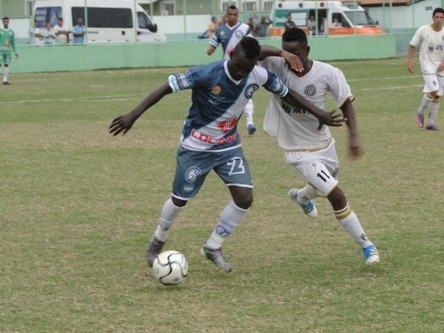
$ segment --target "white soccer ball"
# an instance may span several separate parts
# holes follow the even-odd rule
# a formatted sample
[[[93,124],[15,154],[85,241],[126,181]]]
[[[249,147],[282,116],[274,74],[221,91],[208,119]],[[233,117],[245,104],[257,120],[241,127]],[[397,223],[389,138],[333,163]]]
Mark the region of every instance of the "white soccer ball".
[[[161,283],[165,285],[176,285],[182,282],[186,278],[188,271],[188,263],[184,255],[177,251],[172,250],[168,250],[161,253],[157,256],[153,263],[153,274],[156,279]]]

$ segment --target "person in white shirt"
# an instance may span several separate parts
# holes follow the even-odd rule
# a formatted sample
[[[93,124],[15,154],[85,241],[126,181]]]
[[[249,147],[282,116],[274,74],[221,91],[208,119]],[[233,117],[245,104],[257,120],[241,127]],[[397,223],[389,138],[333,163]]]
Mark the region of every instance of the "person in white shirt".
[[[54,27],[54,33],[56,38],[55,39],[57,44],[65,44],[69,42],[69,33],[70,33],[68,28],[63,22],[63,18],[58,18],[57,24]]]
[[[44,38],[42,33],[38,26],[38,22],[34,22],[34,27],[31,33],[32,33],[32,44],[36,46],[40,46],[43,45],[43,38]]]
[[[55,35],[51,25],[48,21],[46,24],[46,28],[44,29],[42,33],[43,37],[44,45],[54,45],[55,43]]]
[[[322,126],[319,130],[318,121],[303,108],[293,107],[278,97],[270,96],[264,120],[264,130],[270,135],[276,138],[279,146],[283,149],[287,163],[295,169],[308,183],[301,189],[291,188],[288,193],[289,197],[301,207],[306,215],[313,218],[317,218],[318,212],[312,200],[320,196],[328,199],[332,207],[334,215],[341,226],[362,249],[366,266],[379,262],[379,253],[375,246],[368,238],[355,212],[351,209],[343,192],[338,185],[339,160],[335,148],[335,141],[327,126]],[[327,93],[331,92],[343,114],[349,131],[349,148],[352,157],[359,157],[360,149],[357,133],[355,113],[352,103],[354,99],[349,86],[341,70],[325,63],[312,60],[308,57],[310,49],[305,32],[297,27],[285,31],[282,37],[282,49],[300,57],[305,71],[296,73],[291,69],[278,57],[269,57],[261,61],[261,65],[283,80],[284,84],[295,91],[312,104],[321,109],[325,109]]]
[[[424,80],[423,97],[416,114],[416,122],[418,127],[424,128],[424,112],[428,110],[428,118],[426,126],[426,130],[438,130],[436,123],[436,119],[439,108],[439,98],[443,95],[444,89],[444,31],[443,27],[444,15],[444,8],[436,8],[432,15],[433,23],[421,26],[415,33],[410,42],[407,59],[407,68],[410,73],[413,73],[414,69],[412,58],[414,51],[419,47],[419,57],[421,72]]]

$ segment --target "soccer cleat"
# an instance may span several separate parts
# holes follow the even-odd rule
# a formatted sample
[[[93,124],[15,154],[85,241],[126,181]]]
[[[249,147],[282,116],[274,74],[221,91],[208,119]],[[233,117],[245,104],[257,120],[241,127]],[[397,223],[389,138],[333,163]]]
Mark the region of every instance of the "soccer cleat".
[[[9,85],[11,84],[7,81],[5,81],[4,80],[3,85]]]
[[[248,124],[247,128],[248,130],[249,135],[253,135],[256,131],[256,127],[252,124]]]
[[[432,124],[426,126],[426,130],[438,131],[439,129],[436,125]]]
[[[418,113],[416,117],[416,123],[419,128],[423,128],[424,126],[424,115]]]
[[[312,218],[316,218],[318,214],[317,211],[316,207],[311,199],[306,204],[302,204],[297,201],[298,189],[294,188],[291,188],[288,193],[288,196],[295,202],[300,206],[306,215]]]
[[[166,242],[163,242],[159,240],[154,236],[153,236],[150,242],[146,251],[146,257],[148,265],[151,267],[153,266],[153,263],[156,258],[161,251],[163,247]]]
[[[217,267],[228,273],[232,271],[232,268],[230,264],[224,257],[222,253],[222,248],[216,249],[210,249],[203,245],[200,251],[201,254],[209,260],[213,262]]]
[[[373,265],[374,263],[378,263],[380,259],[378,250],[376,248],[373,244],[363,248],[364,259],[366,265],[369,266]]]

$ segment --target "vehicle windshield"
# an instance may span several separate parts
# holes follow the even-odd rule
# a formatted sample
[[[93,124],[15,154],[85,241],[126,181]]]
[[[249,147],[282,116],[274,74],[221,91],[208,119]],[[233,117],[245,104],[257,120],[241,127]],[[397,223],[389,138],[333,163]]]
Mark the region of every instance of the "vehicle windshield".
[[[357,26],[372,26],[376,25],[376,24],[370,16],[369,16],[367,12],[363,11],[359,11],[349,10],[351,11],[346,11],[344,12],[348,19],[349,19],[351,23]]]

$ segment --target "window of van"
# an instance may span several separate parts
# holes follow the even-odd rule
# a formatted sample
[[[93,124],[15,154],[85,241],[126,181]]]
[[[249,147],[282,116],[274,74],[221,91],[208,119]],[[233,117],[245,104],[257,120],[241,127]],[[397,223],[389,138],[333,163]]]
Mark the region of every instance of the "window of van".
[[[88,23],[88,27],[97,28],[133,28],[133,22],[132,13],[131,9],[127,8],[104,8],[88,7],[87,12],[88,18],[87,22],[84,17],[85,12],[84,7],[72,7],[72,22],[77,22],[77,18],[81,18]]]
[[[35,9],[35,16],[34,20],[37,22],[37,26],[40,28],[44,28],[45,27],[47,22],[51,23],[51,26],[54,26],[56,24],[59,17],[62,17],[62,8],[60,7],[39,7]]]

